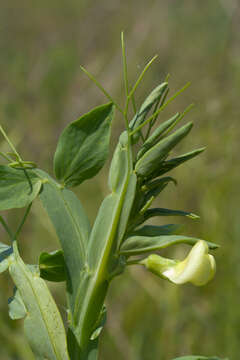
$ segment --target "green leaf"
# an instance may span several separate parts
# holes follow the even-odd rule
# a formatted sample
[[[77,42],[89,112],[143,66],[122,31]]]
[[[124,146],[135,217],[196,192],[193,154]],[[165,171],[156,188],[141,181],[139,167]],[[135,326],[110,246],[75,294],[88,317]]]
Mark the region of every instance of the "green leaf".
[[[25,265],[19,255],[14,252],[14,261],[10,263],[9,270],[10,274],[17,288],[17,291],[14,298],[10,303],[10,314],[12,318],[18,318],[25,315],[24,324],[25,333],[33,352],[37,359],[60,360],[69,360],[65,331],[61,316],[48,288],[43,279],[41,279],[38,272],[34,271],[32,267]],[[24,306],[28,310],[24,315]]]
[[[143,154],[157,143],[162,135],[164,135],[164,132],[172,126],[178,119],[180,115],[179,113],[176,113],[173,117],[168,120],[164,122],[153,132],[151,136],[149,136],[142,146],[137,155],[137,159],[140,159],[143,155]]]
[[[165,235],[161,236],[152,236],[148,237],[140,236],[132,236],[125,240],[120,250],[120,254],[129,256],[132,255],[140,255],[148,252],[157,251],[172,245],[184,243],[186,244],[193,245],[201,239],[199,239],[181,235]],[[218,248],[218,244],[207,242],[210,249],[214,249]]]
[[[97,322],[96,328],[93,332],[90,339],[93,340],[94,340],[99,337],[100,334],[106,322],[107,317],[107,313],[106,306],[104,305],[100,314],[99,319]]]
[[[24,170],[26,171],[15,169],[5,165],[0,165],[0,210],[5,210],[15,208],[21,208],[26,206],[30,204],[36,197],[40,191],[42,185],[41,181],[33,172],[29,170]],[[26,172],[28,177],[26,177]]]
[[[8,303],[9,311],[9,315],[12,320],[22,319],[23,318],[27,315],[27,311],[23,301],[19,292],[15,287],[15,289],[13,297],[9,298]]]
[[[116,192],[119,186],[120,188],[125,178],[126,174],[128,170],[128,164],[127,153],[126,148],[128,140],[128,136],[126,131],[124,131],[121,135],[119,139],[119,141],[114,152],[110,167],[109,174],[108,184],[111,191]]]
[[[187,356],[179,357],[172,360],[229,360],[226,358],[222,358],[220,359],[219,357],[213,356],[208,357],[195,355],[189,355],[191,356]]]
[[[160,216],[185,216],[192,219],[197,219],[200,217],[190,212],[183,211],[179,210],[175,210],[162,208],[150,208],[152,209],[148,209],[143,213],[138,214],[138,215],[134,218],[132,227],[135,229],[135,228],[143,223],[149,219],[153,217]]]
[[[8,269],[9,265],[9,261],[11,256],[12,256],[13,251],[12,247],[7,245],[0,242],[0,273],[1,273]]]
[[[76,186],[80,184],[85,180],[94,176],[98,173],[103,166],[107,157],[110,138],[110,128],[114,112],[114,108],[112,103],[108,103],[108,104],[97,107],[90,112],[84,115],[77,120],[68,125],[60,136],[54,158],[54,168],[57,179],[64,182],[68,186]]]
[[[177,167],[183,163],[197,156],[202,153],[205,149],[205,147],[203,147],[187,153],[172,159],[163,162],[158,170],[154,173],[154,177],[156,177],[160,176],[173,169]]]
[[[144,177],[148,177],[158,169],[163,160],[165,160],[171,150],[189,133],[193,125],[191,122],[177,130],[172,134],[164,138],[160,141],[143,155],[137,162],[135,168],[137,175]]]
[[[152,217],[159,216],[185,216],[192,219],[198,219],[199,217],[199,216],[189,212],[179,210],[175,210],[162,208],[154,208],[147,210],[144,214],[144,220],[146,220]]]
[[[132,167],[132,156],[125,134],[120,138],[119,152],[121,152],[116,156],[122,159],[118,165],[121,171],[118,171],[117,161],[111,169],[109,183],[112,189],[112,193],[105,198],[100,207],[89,239],[88,254],[88,270],[83,273],[75,303],[74,322],[77,326],[72,331],[82,347],[86,346],[95,328],[96,321],[99,317],[110,281],[115,270],[119,268],[120,259],[116,256],[118,235],[121,238],[122,231],[118,230],[118,224],[121,223],[121,215],[123,211],[127,217],[131,208],[131,204],[124,204],[127,192],[130,186],[132,194],[136,182]],[[119,175],[114,177],[114,172],[113,167]],[[129,201],[133,201],[133,195]]]
[[[49,253],[45,252],[41,253],[40,257],[39,258],[39,264],[40,274],[41,278],[42,278],[49,281],[58,282],[65,281],[66,279],[65,262],[62,250],[56,250],[56,251]]]
[[[182,226],[183,225],[175,224],[169,224],[165,225],[159,226],[146,225],[141,228],[140,228],[129,234],[129,238],[131,236],[152,236],[169,235],[177,232]]]
[[[127,226],[131,212],[135,196],[136,190],[137,179],[136,174],[132,173],[130,176],[129,181],[124,199],[123,200],[122,208],[120,216],[116,233],[116,239],[117,247],[118,249],[122,241],[127,228]]]
[[[42,171],[38,170],[35,172],[40,176],[44,183],[42,192],[40,194],[40,198],[44,207],[47,212],[54,227],[61,244],[65,260],[67,272],[67,289],[70,300],[71,308],[73,311],[74,301],[79,284],[79,275],[86,261],[86,249],[88,244],[88,240],[90,232],[90,227],[88,219],[79,200],[72,191],[60,187],[49,175]]]

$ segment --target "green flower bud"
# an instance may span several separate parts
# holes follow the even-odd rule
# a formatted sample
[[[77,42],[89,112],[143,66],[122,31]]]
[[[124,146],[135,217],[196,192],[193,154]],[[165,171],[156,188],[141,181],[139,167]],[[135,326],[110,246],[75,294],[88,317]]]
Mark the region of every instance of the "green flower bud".
[[[216,269],[216,265],[214,257],[208,253],[208,246],[206,242],[200,239],[193,247],[186,258],[182,261],[178,261],[167,259],[155,254],[150,255],[148,258],[144,259],[141,263],[150,271],[163,278],[167,279],[172,282],[176,284],[183,284],[187,282],[190,282],[196,286],[200,286],[204,285],[211,280],[214,276]]]

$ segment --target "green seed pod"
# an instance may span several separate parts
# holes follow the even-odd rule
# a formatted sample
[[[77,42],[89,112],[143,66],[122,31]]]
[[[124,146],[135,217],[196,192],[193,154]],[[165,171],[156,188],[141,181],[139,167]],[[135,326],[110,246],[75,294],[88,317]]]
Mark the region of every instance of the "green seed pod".
[[[178,113],[173,116],[173,117],[166,121],[161,124],[152,134],[144,143],[141,148],[137,155],[137,159],[140,159],[141,155],[142,157],[144,153],[157,143],[159,139],[164,133],[167,129],[171,127],[177,120],[178,119],[180,114]]]
[[[171,150],[189,133],[193,125],[191,122],[177,130],[171,135],[165,138],[160,141],[143,155],[137,162],[135,168],[137,175],[144,177],[148,177],[158,169],[163,160],[165,160]]]
[[[144,121],[147,114],[155,103],[160,100],[163,94],[166,90],[168,86],[168,82],[164,82],[156,87],[149,95],[145,100],[141,106],[139,111],[136,114],[130,123],[129,126],[132,131],[138,127]],[[134,134],[132,140],[135,144],[138,140],[140,135],[139,132],[135,134]]]

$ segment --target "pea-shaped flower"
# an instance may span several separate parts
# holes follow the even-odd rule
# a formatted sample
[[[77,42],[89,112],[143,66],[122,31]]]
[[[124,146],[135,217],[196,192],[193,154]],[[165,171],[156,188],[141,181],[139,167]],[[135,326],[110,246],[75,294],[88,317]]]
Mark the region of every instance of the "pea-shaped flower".
[[[193,247],[187,256],[183,261],[178,261],[167,259],[155,254],[150,255],[148,258],[144,259],[141,263],[150,271],[161,277],[167,279],[176,284],[183,284],[187,282],[190,282],[197,286],[201,286],[204,285],[211,280],[214,276],[216,269],[216,265],[214,257],[208,253],[208,246],[206,242],[200,239]]]

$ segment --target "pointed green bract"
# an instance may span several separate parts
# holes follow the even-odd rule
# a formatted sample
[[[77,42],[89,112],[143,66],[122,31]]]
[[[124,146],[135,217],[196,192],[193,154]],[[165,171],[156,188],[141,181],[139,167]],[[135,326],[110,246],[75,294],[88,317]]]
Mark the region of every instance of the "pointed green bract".
[[[146,220],[152,217],[159,216],[185,216],[192,219],[198,219],[199,217],[199,216],[193,213],[179,210],[175,210],[162,208],[152,208],[148,210],[147,210],[144,215],[145,219]]]
[[[54,158],[54,168],[57,179],[65,183],[66,186],[76,186],[80,184],[85,180],[94,176],[98,173],[105,163],[108,153],[109,147],[111,123],[113,118],[114,108],[112,103],[108,103],[108,104],[97,107],[77,120],[68,125],[60,136]]]
[[[40,274],[41,278],[42,278],[49,281],[58,282],[64,281],[66,280],[66,276],[65,263],[63,252],[62,250],[57,250],[55,251],[50,253],[44,252],[40,254],[39,261],[39,266]]]
[[[24,171],[19,169],[15,169],[5,165],[0,165],[0,210],[6,210],[16,208],[21,208],[26,206],[30,204],[37,196],[40,191],[42,184],[40,180],[33,172],[29,170],[25,170],[27,173],[27,177]]]
[[[157,170],[156,171],[153,176],[156,177],[160,176],[168,172],[177,167],[183,163],[197,156],[202,153],[205,149],[205,147],[201,148],[200,148],[187,153],[171,159],[163,162],[161,165],[161,167]]]
[[[163,160],[167,157],[169,152],[189,133],[193,125],[191,122],[177,130],[171,135],[170,135],[159,142],[144,154],[137,162],[135,167],[136,173],[140,176],[144,177],[148,177],[158,169]]]
[[[193,245],[197,243],[199,239],[191,237],[180,235],[165,235],[161,236],[152,236],[148,237],[140,236],[132,236],[125,240],[120,250],[120,254],[128,256],[133,255],[140,255],[145,253],[159,250],[167,247],[172,245],[185,243],[186,244]],[[207,242],[210,248],[215,249],[218,247],[215,243]]]

